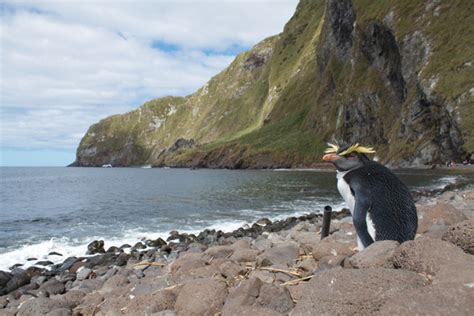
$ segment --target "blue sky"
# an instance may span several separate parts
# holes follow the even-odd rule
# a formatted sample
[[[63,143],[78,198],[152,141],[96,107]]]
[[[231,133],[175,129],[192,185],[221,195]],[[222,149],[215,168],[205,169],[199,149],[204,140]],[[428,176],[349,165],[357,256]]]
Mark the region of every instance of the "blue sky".
[[[133,110],[147,100],[166,95],[186,95],[193,92],[230,63],[236,55],[267,37],[281,32],[296,8],[297,0],[206,0],[183,0],[145,1],[68,1],[3,1],[0,5],[1,43],[0,68],[0,166],[65,166],[74,160],[76,147],[89,126],[107,116]]]

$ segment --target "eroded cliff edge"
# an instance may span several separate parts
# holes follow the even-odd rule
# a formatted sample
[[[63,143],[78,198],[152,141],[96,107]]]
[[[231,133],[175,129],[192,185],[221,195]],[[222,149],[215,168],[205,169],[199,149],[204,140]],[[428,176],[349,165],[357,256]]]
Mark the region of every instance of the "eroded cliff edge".
[[[109,163],[115,166],[142,165],[146,164],[193,167],[258,168],[311,166],[319,160],[326,141],[357,141],[376,146],[381,161],[398,165],[413,165],[428,164],[463,158],[474,149],[474,27],[470,20],[474,13],[469,1],[391,1],[331,0],[327,1],[303,0],[281,34],[264,40],[249,51],[238,55],[231,65],[190,96],[160,98],[147,102],[135,111],[107,118],[91,126],[79,145],[74,166],[98,166]]]

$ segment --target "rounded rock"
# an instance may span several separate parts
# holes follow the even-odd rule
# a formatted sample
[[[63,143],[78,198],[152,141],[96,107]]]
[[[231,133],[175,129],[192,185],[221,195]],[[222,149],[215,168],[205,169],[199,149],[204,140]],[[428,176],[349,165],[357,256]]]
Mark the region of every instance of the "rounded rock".
[[[442,239],[456,245],[462,249],[467,253],[474,255],[474,219],[470,219],[458,223],[449,227],[447,231],[443,234]]]
[[[102,240],[93,240],[87,247],[87,254],[90,255],[100,253],[105,253],[104,245],[104,241]]]

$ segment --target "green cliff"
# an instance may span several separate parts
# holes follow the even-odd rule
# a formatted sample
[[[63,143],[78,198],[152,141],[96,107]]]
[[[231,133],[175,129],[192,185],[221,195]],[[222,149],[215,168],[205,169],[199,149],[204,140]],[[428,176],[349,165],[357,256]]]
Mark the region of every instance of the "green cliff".
[[[474,14],[470,1],[437,1],[301,0],[294,15],[279,35],[265,39],[248,52],[238,55],[231,65],[193,94],[185,97],[167,97],[151,100],[132,112],[109,117],[91,126],[81,141],[74,166],[98,166],[109,163],[115,166],[142,165],[146,164],[195,167],[258,168],[311,166],[319,162],[326,141],[351,142],[355,141],[375,146],[382,161],[398,165],[417,165],[462,158],[469,152],[474,152],[474,28],[471,19]]]

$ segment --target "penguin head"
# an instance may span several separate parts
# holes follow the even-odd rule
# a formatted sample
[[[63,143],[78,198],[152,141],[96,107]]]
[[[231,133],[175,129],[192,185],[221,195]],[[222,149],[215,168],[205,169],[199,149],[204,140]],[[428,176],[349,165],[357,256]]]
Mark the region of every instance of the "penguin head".
[[[363,147],[358,144],[338,147],[337,145],[329,144],[330,148],[325,151],[325,155],[323,156],[323,160],[333,163],[338,171],[347,171],[354,170],[363,166],[371,162],[371,160],[367,157],[366,153],[376,153],[372,148]]]

